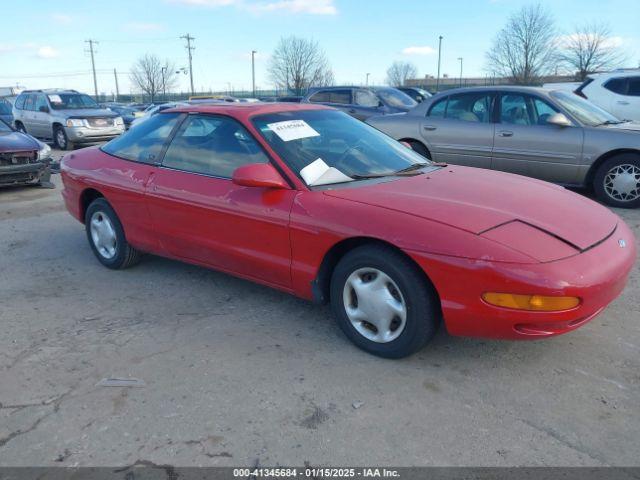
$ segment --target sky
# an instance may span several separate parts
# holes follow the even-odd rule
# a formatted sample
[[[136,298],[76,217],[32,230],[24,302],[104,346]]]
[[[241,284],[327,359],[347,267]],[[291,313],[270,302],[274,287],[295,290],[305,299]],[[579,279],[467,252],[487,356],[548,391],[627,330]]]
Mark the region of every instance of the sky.
[[[269,59],[280,38],[293,35],[315,40],[327,55],[337,83],[363,84],[369,72],[369,84],[384,84],[387,68],[395,61],[410,61],[416,65],[420,76],[437,74],[438,37],[442,34],[442,73],[458,77],[463,57],[463,76],[485,76],[485,54],[498,30],[505,24],[510,14],[523,6],[532,4],[531,0],[367,0],[104,0],[75,1],[21,0],[3,6],[0,42],[0,86],[19,86],[29,88],[73,88],[93,94],[93,83],[87,40],[97,40],[95,59],[99,93],[115,93],[114,68],[118,73],[120,93],[130,93],[132,89],[128,73],[138,57],[150,52],[180,68],[188,65],[185,40],[180,38],[187,33],[194,37],[193,68],[195,89],[206,91],[251,89],[251,51],[256,49],[256,85],[258,89],[273,88],[266,71]],[[559,35],[568,35],[576,26],[595,21],[608,23],[611,31],[611,41],[626,53],[628,67],[638,67],[640,59],[640,0],[541,0],[541,4],[553,15]],[[188,91],[188,75],[180,74],[177,91]]]

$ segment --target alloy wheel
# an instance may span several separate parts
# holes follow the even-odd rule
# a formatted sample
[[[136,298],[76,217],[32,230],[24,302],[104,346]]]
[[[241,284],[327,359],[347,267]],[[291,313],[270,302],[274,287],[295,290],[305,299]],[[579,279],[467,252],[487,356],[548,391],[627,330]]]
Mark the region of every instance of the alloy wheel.
[[[90,232],[93,243],[96,249],[101,256],[106,259],[111,259],[117,254],[117,241],[115,228],[107,215],[100,211],[96,211],[92,216],[90,222]]]

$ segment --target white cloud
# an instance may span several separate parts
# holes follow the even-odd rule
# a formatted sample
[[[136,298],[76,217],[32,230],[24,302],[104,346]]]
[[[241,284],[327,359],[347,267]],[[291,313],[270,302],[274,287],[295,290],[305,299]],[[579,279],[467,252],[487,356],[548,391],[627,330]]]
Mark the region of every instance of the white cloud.
[[[10,44],[0,44],[0,54],[7,53],[11,52],[15,50],[15,46]]]
[[[239,0],[167,0],[171,3],[194,6],[211,7],[219,7],[232,6],[255,13],[282,11],[297,14],[326,15],[333,15],[337,14],[337,9],[333,0],[261,0],[257,1]]]
[[[59,13],[54,13],[52,14],[51,15],[51,19],[55,22],[59,24],[64,24],[66,25],[72,23],[73,19],[70,15]]]
[[[148,32],[159,31],[164,30],[164,26],[160,24],[155,23],[135,22],[131,22],[124,25],[127,30],[142,32]]]
[[[401,53],[405,55],[431,55],[436,53],[436,49],[429,46],[411,46],[403,49]]]
[[[333,15],[337,14],[337,9],[334,4],[333,0],[279,0],[270,2],[261,2],[245,5],[250,10],[256,12],[285,11],[293,13],[299,13],[317,15]]]
[[[36,56],[43,59],[48,59],[55,58],[59,56],[59,52],[54,48],[52,46],[44,45],[46,46],[42,46],[37,49]]]

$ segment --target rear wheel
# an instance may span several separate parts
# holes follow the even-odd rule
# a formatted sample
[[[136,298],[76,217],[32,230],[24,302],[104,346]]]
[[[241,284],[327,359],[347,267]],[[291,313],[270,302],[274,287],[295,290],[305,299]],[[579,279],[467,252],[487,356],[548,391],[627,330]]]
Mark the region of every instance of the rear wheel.
[[[632,153],[623,153],[612,157],[604,162],[598,169],[594,177],[594,189],[598,199],[610,206],[625,208],[634,208],[640,206],[640,155]]]
[[[114,210],[104,198],[98,198],[91,203],[87,209],[85,216],[85,226],[88,240],[95,255],[104,266],[114,269],[123,269],[133,265],[139,261],[141,253],[130,245],[126,240],[122,226]]]
[[[389,247],[374,245],[367,245],[355,249],[345,255],[336,266],[331,279],[331,305],[339,326],[349,339],[360,348],[375,355],[388,358],[403,358],[421,349],[434,335],[440,322],[440,313],[437,294],[414,263],[399,252]]]
[[[22,123],[20,122],[15,122],[15,127],[17,131],[21,132],[26,134],[27,133],[26,129]]]

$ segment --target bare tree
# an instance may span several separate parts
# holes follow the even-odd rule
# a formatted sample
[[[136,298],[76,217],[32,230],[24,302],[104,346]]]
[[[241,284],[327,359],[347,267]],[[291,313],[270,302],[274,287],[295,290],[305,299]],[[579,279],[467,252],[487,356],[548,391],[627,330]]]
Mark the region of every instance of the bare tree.
[[[539,4],[524,7],[510,17],[506,26],[496,35],[492,47],[486,55],[489,70],[496,75],[508,78],[515,84],[532,84],[537,82],[541,76],[553,70],[556,60],[555,47],[555,30],[553,17]]]
[[[175,65],[166,60],[162,62],[159,57],[153,54],[146,54],[137,60],[132,69],[130,75],[131,82],[139,89],[150,97],[152,103],[159,93],[165,93],[175,87],[177,83],[177,75]]]
[[[273,82],[279,87],[291,91],[296,95],[302,95],[306,89],[312,86],[325,86],[333,84],[334,78],[328,61],[325,54],[315,41],[292,36],[291,37],[281,38],[271,58],[268,68],[268,72]]]
[[[607,70],[622,64],[625,60],[624,56],[612,41],[609,27],[603,23],[591,23],[576,28],[572,34],[562,37],[560,45],[562,52],[560,57],[563,63],[576,71],[577,79],[583,81],[588,74],[601,70]]]
[[[387,78],[386,80],[388,84],[395,87],[404,85],[407,79],[412,78],[416,78],[418,74],[416,66],[412,62],[396,61],[387,69]]]

